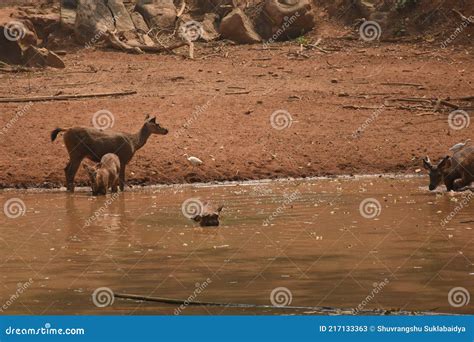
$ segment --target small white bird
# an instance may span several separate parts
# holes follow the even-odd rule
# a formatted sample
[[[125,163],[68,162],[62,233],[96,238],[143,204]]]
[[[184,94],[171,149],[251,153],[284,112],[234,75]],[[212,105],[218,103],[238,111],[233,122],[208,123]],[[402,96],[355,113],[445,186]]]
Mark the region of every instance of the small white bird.
[[[184,154],[184,155],[190,163],[194,166],[198,166],[204,163],[203,162],[203,161],[196,157],[192,156],[188,156],[188,154]]]
[[[471,139],[467,139],[464,143],[458,143],[451,147],[452,148],[448,149],[454,153],[455,153],[462,149],[467,145],[470,143]]]

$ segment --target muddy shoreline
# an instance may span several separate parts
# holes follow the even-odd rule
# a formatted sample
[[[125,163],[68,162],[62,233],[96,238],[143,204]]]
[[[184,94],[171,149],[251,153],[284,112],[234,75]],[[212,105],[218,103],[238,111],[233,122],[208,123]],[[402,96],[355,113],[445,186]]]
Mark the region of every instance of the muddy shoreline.
[[[401,179],[426,178],[428,183],[428,178],[421,174],[413,174],[409,173],[403,174],[392,174],[371,174],[349,175],[340,175],[320,176],[301,178],[284,178],[248,180],[232,180],[186,183],[158,184],[149,183],[135,184],[129,184],[125,191],[134,191],[151,190],[172,187],[198,187],[221,186],[247,186],[271,184],[273,182],[283,183],[290,182],[306,182],[313,181],[336,180],[362,180],[382,178],[389,179]],[[43,191],[47,190],[51,192],[66,192],[66,187],[61,184],[48,183],[48,184],[31,185],[27,184],[16,184],[12,186],[4,186],[0,184],[0,191],[14,191],[18,190],[27,191]],[[85,182],[77,185],[74,192],[90,192],[90,185]]]
[[[260,46],[235,46],[217,45],[221,52],[217,56],[212,45],[198,45],[196,60],[185,60],[179,55],[133,55],[112,51],[72,49],[64,57],[67,67],[63,70],[48,69],[27,73],[0,74],[0,93],[5,97],[23,97],[35,95],[78,94],[135,90],[138,94],[127,96],[43,102],[35,102],[31,105],[19,103],[0,103],[0,127],[8,127],[0,136],[0,188],[50,188],[64,185],[64,169],[68,158],[61,135],[52,144],[49,133],[56,127],[91,126],[93,115],[102,109],[112,113],[114,120],[112,130],[130,132],[139,131],[146,114],[156,115],[159,123],[171,132],[166,136],[152,136],[144,147],[137,152],[127,168],[127,182],[132,185],[173,184],[218,181],[235,181],[380,173],[411,174],[422,168],[422,158],[428,154],[433,161],[445,156],[452,145],[472,137],[472,129],[452,130],[448,123],[449,109],[444,108],[438,113],[401,107],[386,107],[387,99],[402,98],[455,98],[472,95],[473,46],[455,46],[440,50],[429,44],[403,44],[351,42],[327,39],[324,45],[338,50],[325,55],[313,50],[308,53],[310,58],[299,60],[288,58],[297,47],[291,43],[277,43],[272,50],[262,51]],[[277,111],[286,111],[291,117],[291,125],[282,129],[274,129],[270,116]],[[194,168],[184,157],[184,153],[203,159],[203,165]],[[77,185],[86,185],[87,179],[81,168],[76,178]],[[398,84],[415,83],[422,85],[417,87]]]

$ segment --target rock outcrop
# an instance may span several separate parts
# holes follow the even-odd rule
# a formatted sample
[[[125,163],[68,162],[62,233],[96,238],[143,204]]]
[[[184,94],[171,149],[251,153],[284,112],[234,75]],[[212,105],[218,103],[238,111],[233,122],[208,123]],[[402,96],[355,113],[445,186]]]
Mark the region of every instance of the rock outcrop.
[[[150,28],[165,29],[169,29],[174,28],[177,13],[176,8],[172,0],[138,0],[138,1],[134,9],[141,14]]]
[[[264,7],[264,14],[263,18],[267,27],[262,29],[262,34],[265,39],[280,40],[285,40],[289,38],[295,38],[302,35],[307,32],[311,31],[315,25],[315,17],[310,0],[266,0]]]
[[[220,24],[219,30],[223,38],[229,39],[237,43],[249,44],[256,43],[260,42],[262,40],[260,36],[256,31],[252,23],[242,10],[238,8],[236,8],[233,10],[223,18]]]
[[[74,28],[76,37],[81,43],[92,44],[99,41],[106,31],[123,31],[134,30],[135,28],[129,14],[125,8],[122,0],[80,0],[76,10],[75,26]]]

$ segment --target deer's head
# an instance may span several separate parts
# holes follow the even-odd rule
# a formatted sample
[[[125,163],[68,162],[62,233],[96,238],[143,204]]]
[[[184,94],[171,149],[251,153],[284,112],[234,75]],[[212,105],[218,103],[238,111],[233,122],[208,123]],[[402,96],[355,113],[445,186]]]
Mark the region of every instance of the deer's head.
[[[219,226],[219,215],[223,208],[223,204],[214,211],[207,211],[193,217],[193,220],[200,223],[201,226]]]
[[[150,133],[155,134],[165,135],[168,134],[168,129],[161,127],[159,123],[156,122],[156,117],[150,117],[147,113],[146,117],[145,122],[144,124]]]
[[[452,164],[450,156],[447,156],[441,160],[437,165],[433,165],[428,157],[424,158],[423,161],[424,168],[428,170],[430,179],[429,190],[432,191],[436,189],[447,175],[450,173],[451,166]]]

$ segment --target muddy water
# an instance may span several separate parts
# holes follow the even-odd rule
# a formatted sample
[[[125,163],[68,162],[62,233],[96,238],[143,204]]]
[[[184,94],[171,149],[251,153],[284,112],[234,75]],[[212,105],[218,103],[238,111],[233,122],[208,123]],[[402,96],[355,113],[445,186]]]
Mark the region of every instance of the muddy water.
[[[185,299],[196,294],[195,300],[221,302],[270,304],[273,290],[284,286],[286,292],[273,297],[275,302],[301,306],[322,306],[373,309],[431,310],[453,313],[474,313],[473,303],[457,308],[448,303],[448,293],[454,287],[464,287],[474,294],[473,205],[465,204],[464,194],[429,193],[426,188],[427,179],[359,178],[276,182],[256,184],[151,188],[126,192],[115,198],[94,198],[84,191],[71,195],[64,192],[0,192],[0,204],[17,197],[25,204],[25,214],[16,218],[0,215],[0,303],[5,314],[173,314],[177,306],[157,303],[142,303],[119,299],[103,309],[93,305],[92,294],[97,288],[107,287],[116,292]],[[182,203],[190,197],[225,205],[219,228],[201,228],[182,214]],[[270,309],[236,309],[217,307],[185,307],[180,314],[274,314],[282,311]],[[372,200],[361,216],[360,205],[364,199],[376,199],[381,205]],[[452,211],[458,214],[441,223]],[[293,313],[311,313],[311,310],[298,310]]]

